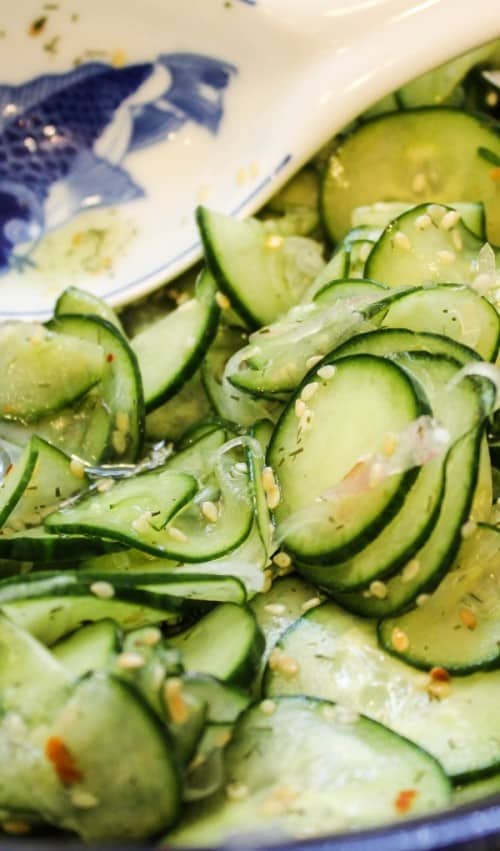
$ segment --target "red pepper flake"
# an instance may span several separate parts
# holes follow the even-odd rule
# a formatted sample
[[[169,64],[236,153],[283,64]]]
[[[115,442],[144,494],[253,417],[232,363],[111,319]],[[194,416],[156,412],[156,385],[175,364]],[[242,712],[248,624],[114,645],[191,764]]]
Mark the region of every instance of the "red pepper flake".
[[[432,680],[440,682],[448,682],[452,679],[448,671],[442,667],[435,667],[431,669],[430,674]]]
[[[42,16],[35,19],[30,24],[28,32],[30,36],[36,36],[40,35],[43,31],[46,25],[48,20],[47,16]]]
[[[398,795],[395,801],[395,809],[400,813],[405,813],[409,812],[412,808],[414,801],[418,794],[418,791],[413,789],[408,789],[406,790],[402,790]]]
[[[45,754],[48,760],[52,763],[61,782],[66,785],[70,785],[81,781],[83,778],[82,772],[79,770],[71,753],[64,743],[59,737],[52,736],[47,739],[45,746]]]
[[[114,354],[109,352],[106,358],[107,362],[109,363],[113,362],[114,358]]]

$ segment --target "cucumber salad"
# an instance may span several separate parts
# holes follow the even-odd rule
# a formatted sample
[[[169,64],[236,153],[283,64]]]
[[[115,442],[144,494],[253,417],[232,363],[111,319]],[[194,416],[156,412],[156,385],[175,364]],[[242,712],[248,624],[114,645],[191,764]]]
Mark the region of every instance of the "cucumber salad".
[[[500,97],[500,45],[497,40],[423,76],[373,106],[326,147],[254,218],[239,222],[207,207],[197,211],[206,264],[119,315],[90,293],[69,287],[60,297],[47,324],[6,322],[0,328],[0,821],[5,835],[67,830],[87,841],[147,839],[177,847],[214,846],[238,835],[273,842],[354,830],[418,816],[500,790]]]

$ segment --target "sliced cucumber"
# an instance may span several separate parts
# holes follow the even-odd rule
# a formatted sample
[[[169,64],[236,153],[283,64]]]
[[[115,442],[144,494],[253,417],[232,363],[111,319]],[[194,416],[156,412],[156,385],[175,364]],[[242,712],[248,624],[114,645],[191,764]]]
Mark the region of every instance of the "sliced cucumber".
[[[55,333],[41,325],[19,322],[2,323],[0,330],[0,362],[2,366],[2,374],[0,382],[0,418],[20,420],[26,422],[34,421],[54,412],[75,401],[101,380],[105,364],[103,347],[96,341],[76,339],[64,333]]]
[[[377,282],[361,279],[352,280],[346,279],[333,281],[325,285],[314,297],[314,303],[322,305],[331,304],[341,299],[345,299],[357,306],[361,307],[370,302],[376,302],[384,297],[384,285]]]
[[[479,525],[471,537],[463,542],[454,566],[425,604],[404,615],[380,622],[379,637],[385,648],[417,667],[425,668],[442,667],[452,674],[464,675],[480,669],[497,667],[500,656],[500,637],[498,585],[500,574],[500,527]],[[391,636],[395,628],[401,629],[408,638],[409,644],[407,649],[399,653],[392,644]]]
[[[444,355],[453,359],[463,366],[480,358],[477,352],[467,346],[448,337],[437,333],[409,331],[403,328],[384,328],[374,331],[357,335],[333,351],[330,356],[331,360],[355,354],[368,352],[378,356],[390,356],[397,352],[425,352],[437,355]]]
[[[350,249],[345,243],[340,243],[336,248],[333,254],[328,262],[315,278],[302,297],[301,302],[306,304],[313,300],[315,296],[325,285],[330,283],[335,280],[345,279],[348,273]]]
[[[201,361],[216,332],[219,310],[216,300],[216,285],[211,275],[207,272],[203,272],[196,286],[195,297],[185,302],[161,319],[148,326],[132,339],[131,346],[137,357],[142,378],[146,411],[151,411],[172,397],[194,373]]]
[[[485,204],[489,239],[500,243],[500,218],[498,214],[497,186],[490,175],[492,165],[479,157],[478,148],[485,148],[500,156],[500,142],[494,128],[482,117],[451,108],[427,107],[420,109],[388,114],[359,125],[332,155],[323,180],[321,202],[324,222],[333,240],[341,239],[350,228],[352,211],[357,207],[381,201],[403,201],[415,204],[428,200],[439,202],[480,200]]]
[[[252,328],[272,322],[299,299],[324,266],[320,244],[302,237],[284,237],[270,233],[263,223],[253,219],[242,222],[201,207],[196,214],[208,265],[218,285],[234,304],[236,309]]]
[[[402,202],[377,202],[373,204],[356,208],[352,212],[351,227],[376,227],[384,229],[395,219],[399,218],[402,214],[407,212],[416,205]],[[450,202],[448,206],[459,212],[463,222],[470,231],[485,242],[486,236],[486,227],[484,205],[480,202]]]
[[[267,459],[275,471],[281,495],[275,514],[279,529],[288,549],[301,560],[316,564],[326,564],[343,560],[358,552],[372,540],[398,512],[417,474],[415,469],[388,476],[377,482],[367,475],[362,487],[352,494],[349,490],[349,477],[378,452],[389,434],[399,434],[429,408],[410,377],[397,366],[386,360],[364,354],[343,359],[325,373],[321,366],[308,374],[305,385],[315,384],[315,393],[305,404],[301,387],[286,409],[273,435]],[[325,465],[325,446],[328,460]]]
[[[480,252],[484,242],[468,230],[459,218],[452,225],[453,219],[447,217],[458,217],[458,213],[451,208],[436,204],[425,204],[413,208],[390,223],[370,253],[366,262],[365,276],[382,282],[392,287],[410,286],[444,282],[469,284],[481,286],[480,263]],[[500,261],[497,254],[497,266]]]
[[[432,70],[408,83],[398,90],[398,96],[404,108],[413,108],[423,106],[444,104],[453,98],[456,88],[471,69],[475,66],[487,62],[494,50],[496,41],[470,51],[437,68]]]
[[[456,783],[496,771],[500,768],[500,719],[495,707],[500,680],[500,672],[481,673],[453,680],[450,693],[440,700],[433,697],[430,676],[403,663],[379,647],[375,624],[352,616],[331,604],[323,604],[300,619],[284,634],[277,646],[290,659],[296,660],[296,674],[287,676],[277,661],[273,670],[268,668],[265,681],[265,691],[268,696],[300,693],[334,701],[354,711],[363,713],[417,744],[435,756]]]
[[[75,535],[51,533],[42,526],[36,526],[17,532],[13,532],[6,526],[0,535],[0,558],[12,559],[18,562],[38,562],[42,563],[65,562],[74,563],[76,552],[79,558],[90,558],[122,549],[118,543],[87,535]]]
[[[121,636],[116,623],[110,619],[103,619],[83,626],[59,641],[50,650],[61,665],[74,677],[79,677],[91,671],[107,670],[113,657],[119,649]]]
[[[227,603],[219,606],[186,631],[172,638],[173,645],[179,649],[185,668],[194,672],[211,675],[228,682],[247,685],[258,665],[264,641],[253,615],[249,608]]]
[[[198,422],[213,415],[213,408],[206,394],[201,378],[201,372],[199,369],[175,394],[170,400],[164,403],[146,416],[145,427],[146,439],[155,441],[159,440],[178,441],[188,429]]]
[[[185,820],[169,838],[169,844],[192,847],[220,844],[240,830],[253,842],[262,832],[277,831],[289,838],[301,838],[305,829],[317,835],[367,826],[398,819],[398,803],[405,790],[411,789],[411,812],[416,815],[447,803],[450,796],[449,783],[437,761],[424,752],[380,725],[362,717],[352,717],[347,724],[338,708],[326,701],[297,696],[276,700],[273,714],[264,714],[260,705],[250,708],[237,723],[232,739],[224,753],[224,761],[227,797],[222,795],[194,807]],[[247,794],[238,798],[231,792],[243,785]]]
[[[0,524],[3,525],[5,521],[12,512],[24,493],[32,477],[38,456],[39,444],[37,438],[32,438],[24,451],[15,464],[9,464],[4,474],[0,483]]]
[[[246,692],[231,683],[223,682],[213,676],[206,674],[194,673],[190,671],[182,676],[184,690],[206,704],[207,708],[207,714],[206,719],[208,723],[221,724],[233,724],[250,703],[250,698]]]
[[[125,334],[123,327],[116,313],[109,304],[89,291],[70,286],[60,295],[56,302],[54,312],[55,318],[64,315],[77,315],[96,316],[106,321],[117,328],[124,336]]]

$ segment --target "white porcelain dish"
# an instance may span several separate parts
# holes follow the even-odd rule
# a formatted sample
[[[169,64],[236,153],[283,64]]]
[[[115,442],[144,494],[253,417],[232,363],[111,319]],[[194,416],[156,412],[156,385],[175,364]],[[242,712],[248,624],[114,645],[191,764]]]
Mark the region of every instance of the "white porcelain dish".
[[[202,202],[230,214],[243,215],[255,211],[328,137],[377,98],[425,70],[498,34],[500,24],[497,0],[145,0],[63,0],[42,4],[37,0],[20,0],[0,10],[0,318],[44,318],[50,313],[57,295],[69,284],[85,287],[117,306],[144,295],[191,264],[201,253],[192,212]]]

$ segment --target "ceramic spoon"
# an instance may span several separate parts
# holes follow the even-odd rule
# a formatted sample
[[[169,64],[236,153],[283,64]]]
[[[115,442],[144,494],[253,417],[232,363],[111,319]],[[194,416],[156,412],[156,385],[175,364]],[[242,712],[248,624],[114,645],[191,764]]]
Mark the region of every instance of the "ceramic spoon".
[[[58,22],[60,38],[57,54],[50,57],[50,72],[65,73],[88,47],[104,41],[109,50],[103,61],[114,61],[119,51],[121,71],[136,63],[150,62],[158,92],[151,90],[151,103],[164,111],[171,108],[173,96],[165,75],[175,74],[175,57],[187,53],[214,57],[220,70],[195,79],[203,110],[193,100],[193,79],[180,76],[174,109],[180,124],[157,141],[150,136],[142,147],[127,142],[127,133],[145,104],[130,100],[121,107],[121,136],[109,134],[99,141],[101,155],[127,174],[137,189],[135,201],[118,197],[115,222],[129,226],[121,240],[127,249],[112,256],[109,268],[71,269],[71,275],[51,273],[49,290],[44,279],[44,239],[33,256],[38,265],[29,278],[14,270],[0,276],[0,316],[43,315],[50,311],[56,294],[69,280],[119,304],[129,301],[178,274],[201,255],[192,212],[200,202],[226,213],[241,216],[254,212],[328,139],[372,103],[414,77],[460,53],[500,35],[500,0],[193,0],[106,0],[86,0],[79,24]],[[0,69],[0,82],[17,82],[47,71],[47,56],[42,69],[40,43],[26,38],[26,16],[40,14],[36,0],[22,0],[27,11],[12,39],[4,38]],[[62,241],[70,226],[67,219],[62,229],[52,231],[54,252],[69,257]],[[89,184],[86,208],[110,203],[98,187]],[[74,220],[86,227],[98,227],[104,211],[92,210]],[[19,43],[24,33],[21,69]]]

